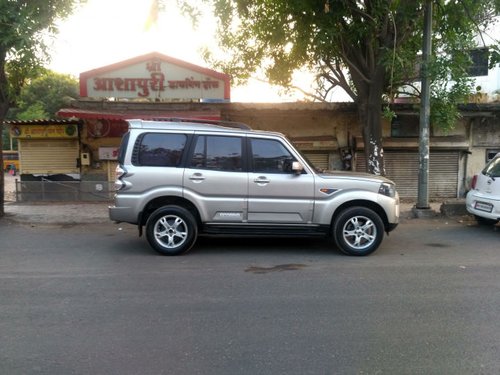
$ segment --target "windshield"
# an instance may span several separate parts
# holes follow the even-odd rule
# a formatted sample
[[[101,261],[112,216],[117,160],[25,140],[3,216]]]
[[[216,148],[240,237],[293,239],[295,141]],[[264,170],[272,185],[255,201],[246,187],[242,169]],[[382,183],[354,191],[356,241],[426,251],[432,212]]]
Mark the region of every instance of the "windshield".
[[[482,172],[484,175],[495,178],[496,177],[500,177],[500,155],[497,154],[486,166]]]

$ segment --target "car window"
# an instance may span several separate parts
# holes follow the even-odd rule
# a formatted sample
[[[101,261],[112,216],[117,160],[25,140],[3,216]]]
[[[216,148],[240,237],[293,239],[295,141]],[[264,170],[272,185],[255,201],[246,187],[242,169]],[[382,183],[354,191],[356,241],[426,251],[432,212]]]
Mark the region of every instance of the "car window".
[[[143,166],[152,166],[175,167],[179,165],[186,142],[187,136],[183,134],[148,133],[147,133],[138,139],[136,146],[136,152],[134,152],[133,160],[133,164]]]
[[[492,177],[500,177],[500,157],[496,157],[489,162],[484,169],[482,173],[485,175]]]
[[[189,165],[194,168],[227,171],[242,171],[242,141],[240,137],[216,136],[204,136],[204,135],[197,138],[193,156]]]
[[[127,132],[123,137],[120,144],[119,151],[117,156],[117,160],[119,164],[124,164],[125,160],[125,156],[129,140],[130,136],[130,132]]]
[[[253,171],[259,173],[265,172],[266,173],[291,173],[291,163],[296,160],[283,145],[281,142],[275,140],[263,139],[251,139],[252,159]]]

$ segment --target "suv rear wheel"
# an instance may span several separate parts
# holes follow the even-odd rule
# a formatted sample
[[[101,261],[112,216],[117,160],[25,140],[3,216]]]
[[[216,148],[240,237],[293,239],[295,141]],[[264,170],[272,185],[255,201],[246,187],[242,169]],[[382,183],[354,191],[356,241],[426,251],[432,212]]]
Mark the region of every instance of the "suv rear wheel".
[[[333,230],[333,236],[336,244],[341,251],[349,255],[362,256],[370,254],[376,250],[382,241],[384,233],[384,228],[382,220],[377,213],[370,209],[362,207],[351,207],[341,212],[334,221]]]
[[[187,252],[192,247],[196,240],[197,236],[197,227],[196,222],[192,214],[184,208],[179,206],[165,206],[154,211],[148,219],[146,225],[146,236],[149,243],[156,251],[163,255],[179,255]]]

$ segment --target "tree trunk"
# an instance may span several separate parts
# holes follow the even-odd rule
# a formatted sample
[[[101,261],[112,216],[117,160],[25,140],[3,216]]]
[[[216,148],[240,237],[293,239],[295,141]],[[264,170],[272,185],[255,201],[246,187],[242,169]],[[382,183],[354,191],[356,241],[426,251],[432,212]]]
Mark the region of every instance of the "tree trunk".
[[[9,100],[7,92],[7,78],[5,72],[5,61],[6,55],[4,50],[0,50],[0,146],[3,151],[3,136],[2,131],[4,126],[3,122],[7,113],[9,106]],[[0,165],[2,170],[0,174],[0,218],[4,216],[4,195],[5,185],[4,181],[3,160],[3,152],[0,152]]]
[[[362,127],[364,145],[364,149],[367,172],[372,174],[385,176],[385,170],[384,155],[382,143],[382,120],[381,122],[382,110],[383,78],[384,75],[382,68],[378,72],[372,75],[372,84],[363,86],[364,90],[358,90],[358,99],[357,103],[358,109],[358,113]]]
[[[381,116],[380,105],[378,106],[378,110],[370,109],[371,105],[366,103],[360,103],[358,111],[362,125],[365,157],[366,162],[367,172],[372,174],[385,176],[385,170],[384,155],[382,143],[381,128]]]

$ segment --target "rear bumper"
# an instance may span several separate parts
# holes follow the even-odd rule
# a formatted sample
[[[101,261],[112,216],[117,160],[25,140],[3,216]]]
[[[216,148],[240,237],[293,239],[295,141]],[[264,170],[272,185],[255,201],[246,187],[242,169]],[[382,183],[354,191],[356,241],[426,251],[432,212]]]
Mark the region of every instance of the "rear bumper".
[[[137,224],[137,217],[133,214],[133,210],[129,207],[124,207],[108,206],[108,211],[110,220],[117,222],[125,222],[133,224]]]
[[[466,197],[466,208],[469,213],[473,215],[493,220],[500,221],[500,199],[492,199],[490,196],[486,197],[480,194],[473,190],[471,190]]]

